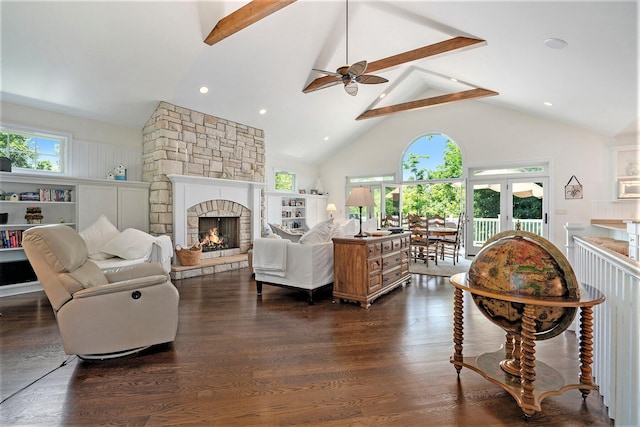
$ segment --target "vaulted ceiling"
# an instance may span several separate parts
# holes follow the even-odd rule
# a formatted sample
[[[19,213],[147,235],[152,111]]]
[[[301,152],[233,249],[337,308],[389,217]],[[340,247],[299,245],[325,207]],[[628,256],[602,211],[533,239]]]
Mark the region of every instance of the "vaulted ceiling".
[[[203,42],[217,23],[249,2],[245,1],[140,1],[28,2],[1,1],[2,66],[1,95],[5,101],[141,128],[161,100],[265,130],[268,153],[319,162],[384,120],[393,120],[394,114],[355,120],[366,111],[480,88],[499,94],[462,102],[482,102],[579,126],[612,137],[624,132],[638,132],[638,3],[634,1],[490,1],[397,1],[351,0],[348,5],[348,59],[347,54],[346,2],[330,0],[298,0],[212,45]],[[390,82],[373,85],[360,84],[357,96],[349,96],[340,85],[303,94],[303,89],[321,74],[312,69],[335,70],[343,64],[365,60],[371,62],[460,36],[485,40],[476,46],[413,61],[374,72]],[[562,50],[545,46],[547,38],[560,38],[569,44]],[[427,119],[435,105],[421,111]],[[205,95],[198,92],[201,85],[210,89]]]

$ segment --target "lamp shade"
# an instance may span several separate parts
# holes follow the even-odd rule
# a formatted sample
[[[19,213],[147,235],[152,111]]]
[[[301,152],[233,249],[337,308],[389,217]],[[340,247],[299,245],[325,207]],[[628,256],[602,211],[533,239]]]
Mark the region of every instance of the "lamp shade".
[[[328,203],[326,209],[327,212],[335,212],[337,209],[335,204],[333,203]]]
[[[364,206],[375,206],[375,202],[373,196],[371,192],[368,188],[362,187],[353,188],[347,200],[346,205],[349,206],[361,207]]]

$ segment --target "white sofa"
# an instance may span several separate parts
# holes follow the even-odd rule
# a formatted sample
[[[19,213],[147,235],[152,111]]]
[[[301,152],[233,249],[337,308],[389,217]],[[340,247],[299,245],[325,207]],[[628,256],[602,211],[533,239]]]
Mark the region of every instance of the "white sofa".
[[[153,236],[140,230],[129,228],[121,232],[110,222],[106,216],[102,215],[96,222],[79,233],[88,247],[89,260],[96,264],[103,271],[112,270],[131,265],[147,262],[156,262],[161,264],[164,271],[169,274],[171,270],[171,260],[173,256],[173,246],[169,236]]]
[[[261,296],[263,284],[266,284],[307,291],[309,304],[313,304],[313,292],[321,288],[333,284],[333,242],[329,242],[314,244],[308,244],[294,243],[287,239],[260,238],[254,240],[253,253],[253,265],[258,295]]]

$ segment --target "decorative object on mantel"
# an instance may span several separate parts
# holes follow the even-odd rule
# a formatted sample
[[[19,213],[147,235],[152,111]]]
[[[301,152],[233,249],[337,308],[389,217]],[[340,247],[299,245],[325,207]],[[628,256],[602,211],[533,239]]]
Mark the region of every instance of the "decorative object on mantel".
[[[127,180],[127,170],[125,166],[120,164],[115,167],[113,172],[115,180]]]
[[[366,237],[366,234],[363,234],[362,229],[362,210],[363,206],[375,206],[375,202],[372,194],[369,188],[364,187],[360,186],[360,187],[353,188],[347,200],[346,205],[360,208],[359,209],[359,220],[360,226],[358,235],[353,236],[357,238]]]
[[[583,199],[583,190],[582,185],[574,174],[573,174],[565,187],[565,199]]]
[[[27,207],[26,210],[25,218],[28,224],[41,224],[42,222],[43,217],[41,209],[42,208],[38,206],[34,206],[32,207]]]
[[[176,256],[181,266],[194,266],[199,264],[202,251],[202,246],[198,243],[189,248],[185,248],[178,244],[175,246],[175,250]]]

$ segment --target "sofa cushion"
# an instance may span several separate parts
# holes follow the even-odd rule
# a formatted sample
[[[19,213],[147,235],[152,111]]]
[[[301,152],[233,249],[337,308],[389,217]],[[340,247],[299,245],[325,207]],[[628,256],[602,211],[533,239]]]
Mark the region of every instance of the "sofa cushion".
[[[102,260],[113,257],[113,255],[101,252],[100,248],[105,244],[120,234],[120,232],[109,220],[105,215],[101,215],[97,221],[79,233],[85,242],[89,254],[89,258],[94,259]]]
[[[330,241],[334,232],[333,219],[331,218],[317,224],[311,229],[305,233],[300,237],[299,244],[315,244],[324,243]]]
[[[153,243],[155,238],[149,234],[137,229],[128,228],[105,244],[100,249],[101,251],[128,260],[147,258],[151,253]]]

